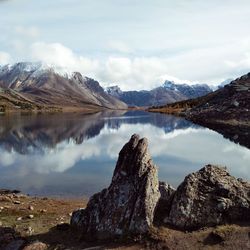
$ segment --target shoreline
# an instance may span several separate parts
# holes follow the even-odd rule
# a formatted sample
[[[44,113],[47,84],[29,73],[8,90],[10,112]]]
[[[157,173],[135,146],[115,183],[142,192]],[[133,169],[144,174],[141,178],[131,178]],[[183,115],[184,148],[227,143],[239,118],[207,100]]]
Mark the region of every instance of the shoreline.
[[[236,246],[246,246],[247,242],[247,236],[250,245],[250,225],[242,223],[241,225],[231,224],[233,225],[223,225],[203,228],[195,231],[185,231],[179,230],[169,227],[153,227],[148,235],[131,238],[115,239],[112,241],[85,241],[81,240],[81,234],[71,229],[69,225],[71,213],[75,210],[86,206],[88,200],[79,198],[60,199],[55,198],[30,196],[20,193],[12,193],[2,194],[0,190],[0,234],[5,231],[16,235],[12,241],[19,239],[23,241],[26,245],[33,244],[45,244],[48,248],[43,249],[83,249],[92,247],[96,249],[119,249],[123,250],[132,249],[136,250],[143,249],[186,249],[187,246],[191,249],[224,249],[232,249]],[[1,245],[1,236],[0,238],[0,247]]]

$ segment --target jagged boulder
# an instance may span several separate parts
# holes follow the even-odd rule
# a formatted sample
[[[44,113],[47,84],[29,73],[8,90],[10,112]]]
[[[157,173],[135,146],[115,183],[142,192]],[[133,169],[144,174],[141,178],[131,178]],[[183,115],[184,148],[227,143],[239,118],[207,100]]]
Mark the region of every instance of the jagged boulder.
[[[174,195],[170,212],[165,221],[165,222],[182,229],[195,229],[206,226],[212,226],[227,223],[236,223],[242,221],[250,221],[250,183],[245,182],[230,175],[226,169],[218,166],[208,165],[195,173],[193,173],[187,176],[182,184],[178,188]]]
[[[89,201],[86,208],[74,212],[71,219],[71,225],[81,229],[84,236],[99,239],[105,239],[128,234],[142,234],[147,232],[152,225],[154,217],[155,208],[160,197],[158,177],[158,172],[156,166],[154,165],[148,152],[148,143],[146,138],[140,139],[138,135],[133,135],[130,140],[123,148],[120,152],[119,156],[110,186],[99,193],[92,196]]]

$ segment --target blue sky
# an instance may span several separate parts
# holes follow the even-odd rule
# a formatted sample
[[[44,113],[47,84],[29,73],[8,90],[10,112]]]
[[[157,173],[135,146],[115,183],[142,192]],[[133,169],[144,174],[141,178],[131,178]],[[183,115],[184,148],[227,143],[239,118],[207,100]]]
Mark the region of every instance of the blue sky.
[[[250,71],[250,36],[248,31],[250,22],[250,0],[213,0],[209,1],[191,0],[101,0],[45,0],[41,1],[29,0],[6,0],[0,2],[0,64],[13,63],[20,61],[43,61],[49,64],[56,65],[72,71],[79,71],[83,74],[98,80],[105,86],[117,84],[124,89],[148,89],[161,84],[166,79],[188,82],[216,84],[228,78],[234,78]]]

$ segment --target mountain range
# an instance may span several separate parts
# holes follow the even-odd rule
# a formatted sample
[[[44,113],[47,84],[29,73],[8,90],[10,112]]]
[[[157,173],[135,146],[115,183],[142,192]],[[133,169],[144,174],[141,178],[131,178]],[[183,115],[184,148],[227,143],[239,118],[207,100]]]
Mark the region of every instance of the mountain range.
[[[202,96],[207,94],[213,91],[207,84],[199,84],[189,85],[184,83],[182,84],[178,84],[173,81],[166,80],[160,87],[155,88],[151,90],[133,91],[123,91],[117,86],[113,86],[106,88],[106,92],[111,95],[119,99],[124,102],[129,106],[153,106],[162,105],[178,101],[185,100]]]
[[[0,67],[0,111],[12,110],[59,111],[74,111],[78,110],[85,111],[95,111],[105,109],[127,109],[128,106],[133,107],[144,107],[157,106],[184,100],[196,98],[211,93],[214,89],[206,84],[196,84],[176,83],[173,81],[166,80],[162,85],[151,90],[131,91],[123,91],[117,86],[113,86],[109,87],[104,90],[96,80],[83,76],[78,72],[68,72],[57,66],[53,66],[38,62],[21,62],[11,65],[7,65]],[[219,85],[219,88],[228,83],[232,80],[230,79]]]
[[[0,68],[0,91],[1,109],[10,109],[14,108],[25,109],[36,109],[40,110],[46,108],[52,107],[57,108],[66,108],[77,109],[96,110],[105,108],[112,109],[126,109],[127,105],[114,97],[107,94],[96,80],[83,76],[78,72],[66,73],[57,69],[56,67],[49,66],[42,63],[32,63],[22,62],[11,65],[6,65]]]

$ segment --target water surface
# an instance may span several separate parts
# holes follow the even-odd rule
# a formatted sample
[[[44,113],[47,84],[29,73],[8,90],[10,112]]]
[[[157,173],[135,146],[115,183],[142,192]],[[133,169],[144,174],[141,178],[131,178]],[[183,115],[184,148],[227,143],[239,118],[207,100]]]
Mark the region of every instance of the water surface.
[[[148,138],[150,151],[154,162],[159,168],[159,179],[167,182],[176,187],[183,180],[186,175],[199,169],[208,163],[226,165],[233,175],[250,180],[250,150],[234,143],[213,131],[196,125],[181,118],[160,114],[135,111],[128,112],[110,112],[87,115],[81,114],[28,115],[22,116],[17,114],[8,116],[0,116],[0,188],[18,189],[33,195],[64,196],[89,196],[109,185],[115,165],[119,151],[128,140],[132,134],[137,133]]]

